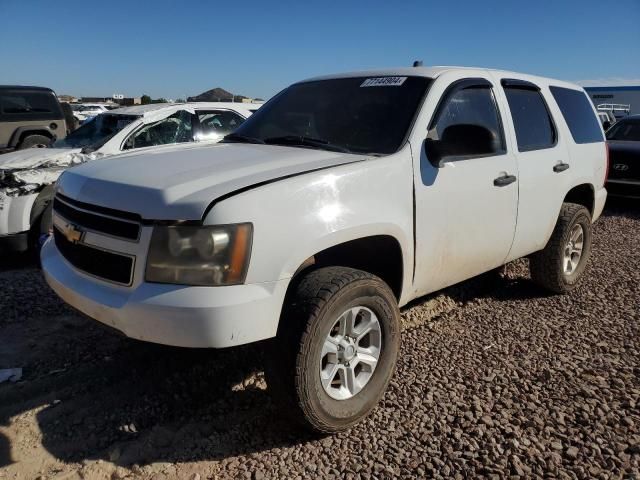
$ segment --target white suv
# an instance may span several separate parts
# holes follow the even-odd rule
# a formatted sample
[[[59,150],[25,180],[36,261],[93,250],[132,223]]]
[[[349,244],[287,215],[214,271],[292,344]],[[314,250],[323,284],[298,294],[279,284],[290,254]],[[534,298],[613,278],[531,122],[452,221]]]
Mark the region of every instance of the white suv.
[[[135,339],[187,347],[228,347],[275,337],[266,367],[269,385],[289,407],[289,413],[317,431],[332,432],[346,429],[364,417],[377,404],[393,374],[400,343],[400,307],[415,298],[495,268],[519,257],[530,256],[532,279],[554,292],[565,293],[577,285],[590,255],[592,226],[605,204],[606,146],[594,108],[581,87],[556,80],[494,70],[420,67],[326,76],[294,84],[275,97],[218,145],[115,157],[107,162],[99,160],[65,172],[58,181],[54,209],[55,236],[42,248],[42,265],[48,283],[68,304]]]
[[[260,105],[228,102],[200,102],[183,104],[157,104],[119,108],[101,114],[64,138],[55,142],[52,148],[22,150],[0,156],[0,254],[26,250],[51,230],[51,217],[50,204],[53,198],[53,183],[65,169],[84,162],[125,152],[146,151],[153,148],[193,142],[204,143],[216,142],[239,126]]]

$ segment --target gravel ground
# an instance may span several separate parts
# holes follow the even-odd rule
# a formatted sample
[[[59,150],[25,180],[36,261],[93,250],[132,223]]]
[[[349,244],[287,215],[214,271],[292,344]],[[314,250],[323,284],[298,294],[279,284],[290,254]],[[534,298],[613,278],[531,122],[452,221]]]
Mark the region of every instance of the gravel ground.
[[[22,382],[0,384],[0,478],[253,478],[506,478],[640,478],[640,204],[619,203],[609,207],[595,228],[594,253],[586,281],[570,296],[547,296],[527,279],[526,261],[514,262],[500,276],[491,274],[416,302],[403,311],[404,330],[400,364],[388,393],[369,419],[351,431],[331,437],[316,437],[298,432],[272,404],[260,369],[263,347],[259,345],[224,351],[191,351],[141,343],[116,336],[63,305],[47,288],[36,268],[21,259],[4,260],[0,273],[0,368],[24,367]]]

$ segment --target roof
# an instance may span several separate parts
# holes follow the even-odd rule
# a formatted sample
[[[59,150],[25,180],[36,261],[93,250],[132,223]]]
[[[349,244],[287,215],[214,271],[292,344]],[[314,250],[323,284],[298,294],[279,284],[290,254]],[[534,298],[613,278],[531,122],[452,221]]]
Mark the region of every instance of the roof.
[[[186,109],[203,108],[223,108],[237,110],[248,110],[252,108],[259,108],[262,104],[256,104],[233,102],[190,102],[188,103],[162,103],[142,105],[138,105],[123,107],[111,110],[109,114],[132,115],[139,115],[144,116],[154,112]]]
[[[504,78],[516,78],[544,84],[551,83],[555,85],[568,87],[576,89],[581,89],[582,87],[573,83],[555,79],[516,72],[478,67],[442,66],[422,67],[406,67],[364,71],[358,71],[315,77],[304,80],[302,82],[331,79],[360,77],[395,76],[419,76],[434,79],[447,72],[462,71],[468,72],[472,76],[474,72],[481,73],[491,72]]]
[[[33,86],[15,85],[0,85],[0,89],[7,89],[20,90],[18,89],[27,90],[38,90],[43,91],[50,92],[54,91],[50,88],[46,87]]]

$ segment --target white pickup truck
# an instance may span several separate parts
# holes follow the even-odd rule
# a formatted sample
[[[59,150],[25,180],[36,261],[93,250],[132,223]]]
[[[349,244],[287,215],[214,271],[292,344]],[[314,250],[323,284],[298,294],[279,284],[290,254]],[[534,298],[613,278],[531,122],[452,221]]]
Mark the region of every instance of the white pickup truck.
[[[326,76],[296,83],[278,94],[219,145],[170,148],[148,154],[127,154],[88,163],[65,172],[57,182],[53,211],[54,235],[43,247],[41,258],[47,282],[64,300],[86,314],[132,338],[176,346],[221,348],[269,339],[273,348],[266,366],[269,384],[290,407],[288,413],[317,431],[334,432],[348,428],[372,410],[390,382],[400,347],[400,307],[413,299],[500,266],[519,257],[529,256],[533,280],[559,294],[574,289],[584,272],[591,248],[591,224],[600,217],[606,198],[607,153],[602,130],[591,102],[579,86],[549,79],[501,71],[450,67],[419,67]]]

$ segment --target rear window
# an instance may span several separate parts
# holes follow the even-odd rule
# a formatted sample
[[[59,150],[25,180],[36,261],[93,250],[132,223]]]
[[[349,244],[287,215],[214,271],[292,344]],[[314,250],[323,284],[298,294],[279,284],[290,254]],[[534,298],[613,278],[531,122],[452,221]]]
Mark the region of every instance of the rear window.
[[[528,151],[549,148],[554,146],[556,142],[556,136],[555,129],[545,102],[540,92],[534,89],[517,87],[504,87],[515,128],[517,142],[519,151]]]
[[[58,119],[62,117],[62,113],[58,101],[53,92],[49,91],[9,90],[0,91],[0,117],[5,121],[37,120]]]
[[[602,129],[595,115],[590,101],[586,95],[582,91],[559,87],[551,86],[550,90],[559,107],[568,126],[575,143],[580,144],[600,142],[604,141]]]

